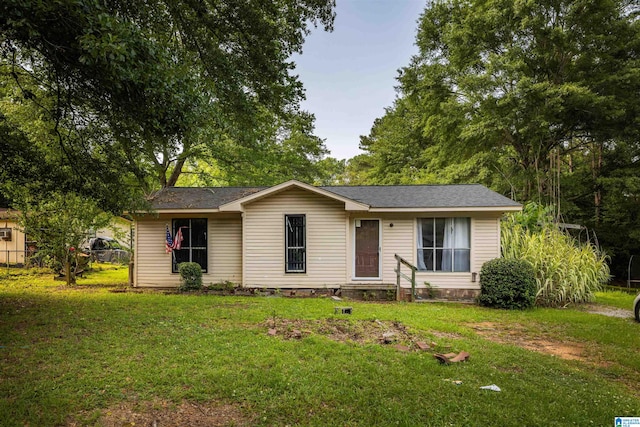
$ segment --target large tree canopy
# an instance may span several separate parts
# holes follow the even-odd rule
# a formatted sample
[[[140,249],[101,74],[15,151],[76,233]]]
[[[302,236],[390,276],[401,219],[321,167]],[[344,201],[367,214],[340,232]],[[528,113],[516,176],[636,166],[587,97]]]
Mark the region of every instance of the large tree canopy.
[[[616,140],[638,141],[640,134],[640,35],[639,10],[626,1],[599,2],[585,1],[538,1],[485,0],[481,1],[451,1],[430,3],[420,19],[417,41],[420,51],[399,77],[401,98],[363,141],[362,146],[381,158],[380,167],[405,167],[412,161],[430,161],[415,154],[438,144],[457,160],[469,158],[483,149],[510,155],[528,179],[518,189],[522,197],[528,197],[538,190],[545,190],[549,153],[555,149],[569,152]],[[391,138],[397,138],[402,147],[398,150],[389,150]],[[400,155],[408,144],[401,141],[410,141],[410,158]]]
[[[536,200],[558,205],[566,219],[596,227],[611,252],[621,251],[614,240],[628,224],[627,218],[635,218],[634,247],[640,251],[640,236],[637,228],[640,170],[640,7],[636,1],[544,0],[533,1],[493,0],[452,0],[429,2],[419,21],[417,40],[419,52],[399,74],[398,99],[374,125],[370,134],[360,140],[373,168],[366,174],[372,182],[482,182],[521,201]]]
[[[54,2],[6,0],[0,6],[0,74],[5,102],[34,104],[40,108],[40,119],[49,123],[47,134],[39,136],[49,148],[65,154],[55,160],[67,165],[78,164],[78,158],[91,159],[100,167],[87,168],[83,172],[132,178],[148,184],[147,171],[153,171],[158,185],[174,185],[187,159],[201,152],[206,137],[214,136],[241,144],[254,142],[265,110],[284,121],[299,115],[298,105],[303,95],[302,85],[291,72],[293,65],[289,58],[293,52],[299,52],[310,26],[319,24],[329,31],[334,20],[334,0],[242,0],[125,1],[63,0]],[[27,122],[13,111],[0,117],[1,125],[8,129],[11,137],[1,141],[1,163],[28,161],[33,153],[21,149],[20,137],[34,138],[15,126],[16,121]],[[26,170],[21,176],[27,181],[34,176]],[[11,176],[19,181],[19,169]],[[46,158],[50,152],[40,154]]]
[[[203,145],[201,154],[196,159],[192,159],[185,165],[185,169],[178,184],[186,186],[253,186],[258,185],[263,186],[274,185],[293,178],[307,182],[315,182],[330,174],[325,166],[336,159],[323,158],[327,153],[322,140],[313,135],[313,116],[307,113],[302,113],[282,119],[264,111],[260,126],[256,130],[256,139],[241,146],[229,137],[211,137],[212,143]]]

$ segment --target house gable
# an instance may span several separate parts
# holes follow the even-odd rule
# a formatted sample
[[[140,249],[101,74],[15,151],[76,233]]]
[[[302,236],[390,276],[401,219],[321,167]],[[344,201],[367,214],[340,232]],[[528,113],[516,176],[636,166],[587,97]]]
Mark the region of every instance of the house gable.
[[[243,282],[245,286],[258,287],[314,287],[323,285],[336,286],[347,281],[348,213],[344,209],[344,202],[295,186],[291,186],[267,197],[260,198],[244,205],[243,220]],[[299,272],[287,271],[287,232],[291,225],[288,221],[291,217],[303,218],[304,262]]]
[[[369,205],[356,201],[344,196],[326,190],[322,188],[313,186],[295,180],[291,180],[263,190],[222,205],[218,208],[222,212],[243,212],[246,205],[273,195],[295,188],[310,192],[344,204],[345,211],[365,211],[369,210]]]

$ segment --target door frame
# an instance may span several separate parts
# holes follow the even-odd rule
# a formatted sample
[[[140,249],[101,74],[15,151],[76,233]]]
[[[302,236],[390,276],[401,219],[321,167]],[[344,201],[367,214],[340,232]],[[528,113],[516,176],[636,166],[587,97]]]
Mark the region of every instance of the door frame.
[[[378,281],[382,280],[382,218],[354,218],[352,224],[353,228],[352,237],[352,275],[352,280],[357,281]],[[356,276],[356,229],[359,227],[356,227],[356,222],[364,220],[373,220],[378,222],[378,277],[360,277]]]

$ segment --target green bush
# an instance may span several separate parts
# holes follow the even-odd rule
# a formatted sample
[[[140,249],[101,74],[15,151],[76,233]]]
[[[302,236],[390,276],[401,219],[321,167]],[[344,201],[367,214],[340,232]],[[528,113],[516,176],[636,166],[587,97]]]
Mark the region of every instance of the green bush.
[[[481,305],[498,308],[511,309],[526,309],[534,306],[536,297],[536,288],[535,273],[532,266],[528,262],[521,260],[498,258],[487,262],[482,266],[480,277],[481,294],[478,299]]]
[[[178,268],[181,279],[181,285],[179,289],[182,291],[200,290],[202,287],[202,269],[198,263],[190,262],[184,262],[179,264]]]

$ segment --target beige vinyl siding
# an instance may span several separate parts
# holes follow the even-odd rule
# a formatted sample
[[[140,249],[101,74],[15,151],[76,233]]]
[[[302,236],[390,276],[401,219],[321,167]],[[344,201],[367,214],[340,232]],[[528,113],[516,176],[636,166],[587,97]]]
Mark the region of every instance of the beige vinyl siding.
[[[415,220],[413,214],[395,214],[391,215],[382,213],[381,214],[361,213],[355,212],[350,214],[349,223],[349,244],[347,252],[348,262],[348,275],[349,283],[353,285],[359,284],[365,286],[367,283],[388,284],[396,283],[396,278],[394,270],[396,265],[396,261],[394,255],[397,253],[412,263],[413,239],[414,239],[413,226]],[[376,279],[355,279],[355,266],[354,262],[355,254],[355,221],[364,219],[375,219],[380,221],[381,233],[380,250],[381,261],[380,264],[380,278]]]
[[[413,262],[413,256],[415,244],[414,233],[414,228],[415,220],[412,218],[408,219],[383,219],[381,223],[382,225],[382,272],[381,276],[384,283],[396,283],[396,274],[394,270],[397,265],[395,254],[399,255],[410,262]],[[389,226],[393,223],[393,227]]]
[[[239,214],[233,217],[222,217],[215,215],[205,215],[199,214],[183,215],[162,216],[158,219],[140,219],[136,220],[135,285],[142,287],[174,287],[179,286],[180,282],[179,274],[171,272],[172,254],[165,253],[166,224],[170,225],[173,218],[208,218],[207,244],[208,248],[208,272],[203,274],[203,284],[208,284],[228,280],[238,283],[242,281],[241,272],[241,219]]]
[[[302,189],[291,189],[245,205],[244,222],[244,284],[248,286],[271,287],[319,287],[345,284],[347,273],[347,239],[346,235],[347,219],[344,209],[344,204]],[[306,221],[306,273],[285,273],[285,217],[287,215],[304,214]]]
[[[204,284],[213,283],[218,283],[224,281],[230,281],[237,284],[242,284],[242,223],[240,215],[233,218],[209,219],[209,227],[208,243],[209,247],[208,258],[209,272],[203,279]]]
[[[472,260],[471,269],[479,274],[481,268],[484,263],[490,260],[501,256],[500,247],[500,218],[489,218],[478,218],[473,221],[474,224],[472,240]]]
[[[414,265],[417,263],[417,234],[416,230],[417,224],[416,217],[434,217],[433,213],[425,213],[413,214],[407,213],[374,215],[376,214],[367,214],[363,215],[353,214],[350,223],[351,232],[353,233],[356,219],[380,219],[382,228],[381,233],[382,237],[381,246],[381,280],[353,280],[353,260],[354,252],[353,246],[349,249],[351,284],[365,287],[370,283],[395,284],[397,280],[395,270],[397,263],[394,255],[398,254]],[[476,288],[475,284],[471,283],[471,273],[433,273],[417,272],[416,277],[417,286],[423,287],[426,280],[434,286],[446,288]],[[444,214],[439,213],[438,216],[471,216],[458,213]],[[403,287],[410,287],[410,283],[402,278],[401,283]],[[410,268],[402,267],[402,272],[410,276]],[[473,244],[473,225],[474,221],[472,218],[472,246]]]
[[[451,289],[480,289],[479,278],[480,269],[485,262],[500,255],[499,229],[499,217],[475,217],[471,216],[471,259],[470,272],[458,273],[448,273],[442,272],[434,273],[418,272],[416,278],[418,286],[424,286],[424,281],[428,282],[435,287]],[[475,282],[472,281],[472,273],[477,273]],[[414,261],[417,257],[417,249],[414,256]]]
[[[428,282],[435,287],[454,289],[479,289],[479,275],[480,269],[485,262],[500,255],[499,228],[499,216],[474,213],[455,212],[434,214],[427,212],[418,214],[372,215],[361,215],[353,214],[350,223],[351,232],[353,232],[355,218],[381,219],[382,234],[381,251],[382,260],[381,265],[381,278],[379,282],[389,284],[396,283],[396,274],[394,270],[397,264],[394,255],[398,254],[416,266],[417,260],[417,218],[438,216],[443,217],[466,216],[471,218],[471,271],[458,273],[435,272],[417,272],[416,277],[417,286],[424,287],[424,282]],[[349,247],[349,272],[351,279],[353,275],[353,248]],[[372,281],[351,280],[350,284],[360,284],[364,286]],[[472,282],[472,272],[477,272],[476,282]],[[402,286],[410,286],[408,282],[403,279]],[[403,267],[405,273],[410,274],[410,269]]]
[[[425,287],[425,281],[435,288],[454,289],[479,289],[479,283],[473,283],[471,280],[471,273],[434,273],[416,272],[416,287]],[[410,286],[407,282],[406,287]]]
[[[0,228],[8,228],[12,230],[12,234],[11,241],[6,241],[0,240],[0,264],[6,264],[8,260],[9,264],[24,264],[25,260],[25,236],[23,232],[19,230],[16,222],[9,220],[0,220]]]
[[[165,219],[136,221],[136,245],[134,270],[135,278],[135,285],[143,287],[171,287],[179,285],[179,276],[171,274],[171,254],[166,254],[164,249],[165,239],[165,225],[171,222],[170,218]]]

